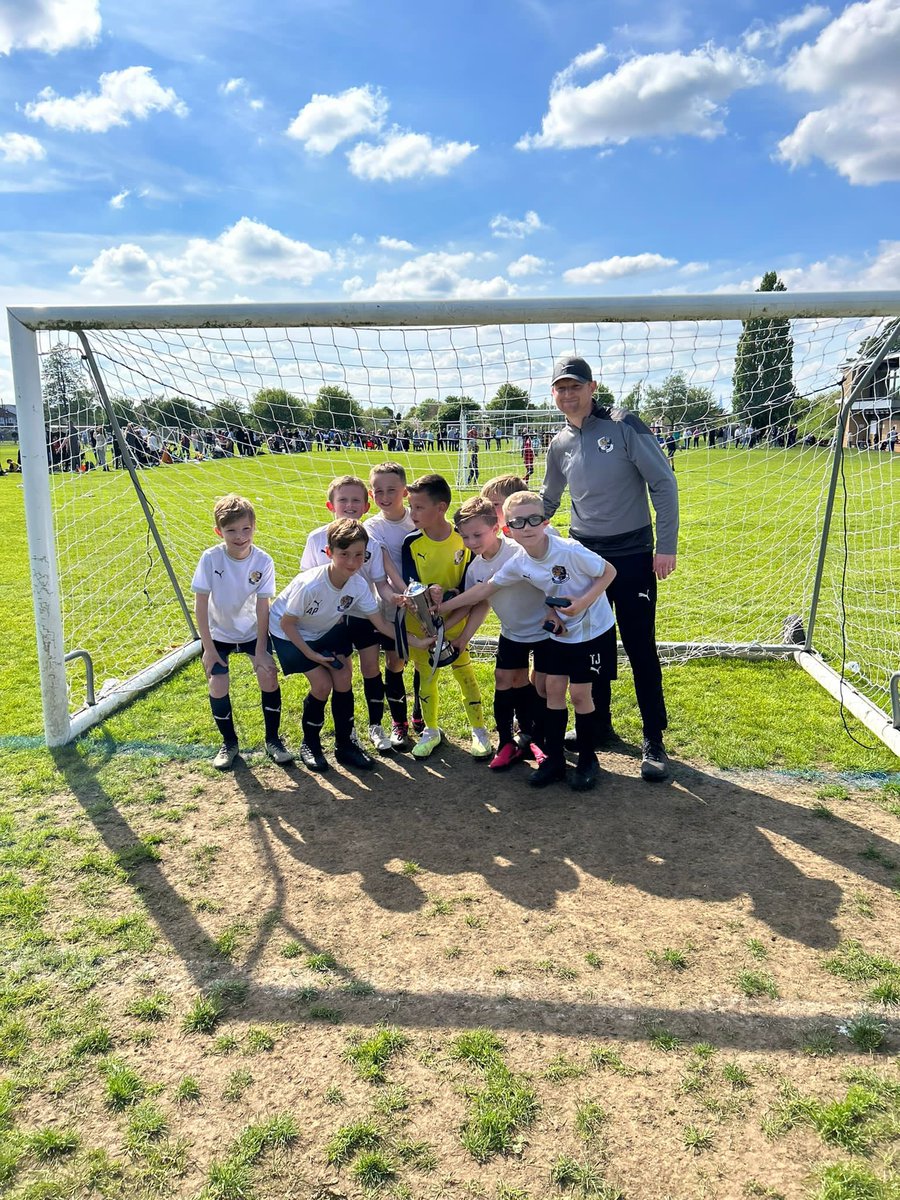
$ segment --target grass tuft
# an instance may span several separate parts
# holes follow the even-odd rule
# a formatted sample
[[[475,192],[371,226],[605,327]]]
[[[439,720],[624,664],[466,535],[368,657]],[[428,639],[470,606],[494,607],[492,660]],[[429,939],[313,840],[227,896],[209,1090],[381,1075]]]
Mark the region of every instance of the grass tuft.
[[[224,1011],[224,1007],[220,1000],[214,996],[201,994],[197,996],[191,1007],[185,1015],[182,1022],[182,1027],[185,1032],[198,1033],[212,1033],[221,1019]]]
[[[326,1144],[326,1160],[329,1165],[339,1166],[348,1162],[361,1150],[373,1150],[381,1146],[383,1139],[380,1129],[373,1122],[362,1121],[339,1128]]]
[[[389,1182],[396,1174],[391,1159],[382,1151],[377,1149],[362,1151],[350,1170],[363,1189],[376,1190]]]
[[[503,1043],[492,1030],[479,1028],[459,1035],[450,1046],[450,1058],[465,1061],[484,1070],[500,1061],[500,1053],[503,1048]]]
[[[597,1101],[585,1100],[578,1103],[575,1120],[575,1127],[578,1134],[582,1139],[589,1141],[595,1138],[609,1119],[609,1114]]]
[[[750,999],[766,996],[773,999],[778,998],[779,992],[775,982],[771,975],[766,972],[742,970],[737,977],[736,986],[741,993]]]
[[[533,1123],[539,1107],[536,1095],[523,1078],[513,1075],[502,1062],[496,1062],[486,1067],[484,1086],[472,1096],[472,1109],[461,1130],[461,1140],[464,1147],[479,1163],[498,1153],[520,1153],[524,1144],[519,1132]]]
[[[390,1027],[378,1031],[373,1037],[353,1044],[345,1050],[343,1057],[352,1064],[358,1076],[368,1082],[379,1083],[384,1081],[384,1068],[392,1056],[405,1048],[410,1039],[396,1028]]]
[[[582,1163],[568,1155],[561,1155],[555,1160],[550,1171],[550,1182],[561,1190],[571,1190],[587,1200],[624,1200],[624,1192],[607,1182],[600,1167],[590,1163]]]
[[[141,1078],[134,1070],[121,1060],[107,1059],[101,1065],[101,1072],[104,1078],[104,1101],[107,1107],[116,1111],[121,1111],[138,1103],[144,1096],[146,1088]]]

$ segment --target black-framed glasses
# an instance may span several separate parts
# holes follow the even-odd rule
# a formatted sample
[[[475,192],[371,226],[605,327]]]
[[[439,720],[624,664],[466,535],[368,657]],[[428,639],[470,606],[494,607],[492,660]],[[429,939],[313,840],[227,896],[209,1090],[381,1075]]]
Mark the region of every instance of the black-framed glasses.
[[[541,514],[534,513],[523,517],[508,517],[506,522],[509,528],[514,529],[522,529],[526,527],[536,527],[544,523],[545,517]]]

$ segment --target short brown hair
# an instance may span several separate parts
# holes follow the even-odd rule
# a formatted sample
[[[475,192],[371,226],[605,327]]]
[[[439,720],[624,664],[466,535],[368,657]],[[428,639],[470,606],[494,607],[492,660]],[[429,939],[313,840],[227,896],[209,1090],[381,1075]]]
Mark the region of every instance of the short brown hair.
[[[525,490],[520,490],[507,496],[503,505],[503,510],[505,515],[512,507],[518,507],[527,504],[533,505],[543,510],[543,499],[536,493]]]
[[[514,474],[507,474],[494,477],[486,482],[481,489],[480,495],[495,504],[504,500],[510,495],[527,489],[527,485],[524,479]]]
[[[498,524],[493,504],[489,499],[480,496],[471,498],[464,502],[454,515],[453,520],[454,526],[459,530],[460,525],[471,520],[481,518],[494,527]]]
[[[333,497],[337,490],[343,487],[348,487],[355,486],[360,488],[367,501],[368,499],[368,489],[366,483],[360,477],[349,475],[344,475],[333,479],[328,486],[327,493],[327,499],[329,503],[333,502]]]
[[[214,506],[214,517],[216,529],[221,529],[242,519],[249,519],[255,523],[256,519],[255,511],[251,502],[245,498],[235,493],[230,493],[217,500]]]
[[[406,485],[407,479],[405,468],[401,465],[395,462],[387,461],[372,467],[369,473],[369,482],[370,486],[373,484],[375,476],[381,474],[393,474],[398,476],[404,485]]]
[[[363,524],[355,519],[343,518],[332,522],[326,530],[327,544],[330,549],[346,549],[356,542],[361,540],[364,544],[368,544],[368,534]]]
[[[432,501],[445,503],[448,508],[452,501],[452,495],[450,487],[446,480],[439,474],[427,474],[408,485],[408,491],[412,494],[425,493]]]

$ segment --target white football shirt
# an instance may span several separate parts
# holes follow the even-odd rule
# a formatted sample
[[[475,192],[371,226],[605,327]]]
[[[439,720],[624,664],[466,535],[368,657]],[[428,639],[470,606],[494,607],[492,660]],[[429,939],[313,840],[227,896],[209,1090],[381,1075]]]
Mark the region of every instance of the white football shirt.
[[[491,597],[491,605],[500,620],[502,635],[511,641],[523,643],[532,643],[546,639],[547,634],[542,626],[546,616],[543,594],[530,582],[520,581],[504,586]],[[470,562],[464,578],[463,589],[491,580],[502,567],[519,552],[519,547],[508,538],[502,537],[500,549],[492,559],[484,559],[480,554]]]
[[[549,537],[547,550],[541,559],[532,558],[521,548],[493,575],[493,582],[501,587],[525,580],[537,588],[544,596],[575,599],[584,594],[605,569],[605,560],[573,539],[561,537]],[[561,618],[566,624],[565,634],[549,634],[553,640],[570,643],[592,640],[613,626],[615,620],[605,593],[574,619]]]
[[[307,642],[316,641],[347,616],[367,617],[376,612],[378,607],[370,586],[359,572],[353,576],[339,589],[329,580],[329,563],[298,574],[274,600],[270,613],[270,631],[273,636],[286,638],[280,619],[286,615],[296,617],[299,635]]]
[[[191,592],[209,595],[209,627],[214,640],[232,643],[244,643],[257,638],[256,602],[258,597],[274,598],[276,590],[274,564],[270,555],[253,545],[249,555],[242,559],[234,559],[227,552],[223,542],[203,551],[191,582]]]

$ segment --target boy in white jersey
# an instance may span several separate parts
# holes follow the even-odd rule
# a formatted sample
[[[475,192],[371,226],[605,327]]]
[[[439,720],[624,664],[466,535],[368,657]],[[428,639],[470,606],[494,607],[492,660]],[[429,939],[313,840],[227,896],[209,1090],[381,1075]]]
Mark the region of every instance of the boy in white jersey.
[[[526,751],[513,738],[513,721],[517,719],[522,737],[532,734],[535,727],[537,693],[529,679],[529,655],[548,637],[544,627],[544,596],[530,583],[522,581],[500,589],[489,601],[501,623],[495,669],[494,717],[499,736],[499,748],[488,768],[503,771],[526,757]],[[460,597],[450,604],[468,602],[469,589],[489,580],[519,550],[514,542],[500,535],[493,502],[486,497],[476,497],[465,502],[454,516],[454,523],[467,548],[476,556],[467,567]],[[472,609],[463,632],[453,643],[466,645],[486,615],[487,602],[483,602]],[[537,744],[530,743],[531,755],[540,763],[545,756]]]
[[[353,726],[351,644],[347,618],[355,615],[365,619],[386,636],[393,637],[393,629],[380,614],[374,593],[362,575],[369,537],[359,520],[344,519],[333,522],[327,529],[325,564],[299,573],[275,600],[271,607],[270,626],[274,648],[285,674],[306,673],[311,688],[303,705],[301,760],[309,770],[324,772],[329,767],[321,748],[321,731],[327,699],[330,693],[338,762],[360,769],[372,769],[374,762],[358,743]],[[427,647],[428,641],[411,639],[412,643]]]
[[[403,593],[406,584],[400,571],[403,541],[416,528],[405,502],[407,493],[405,469],[398,463],[388,461],[374,466],[369,473],[369,493],[379,512],[364,523],[371,540],[381,546],[383,564],[389,592],[391,587],[398,593]],[[406,665],[393,646],[385,644],[385,694],[392,722],[390,745],[394,750],[408,750],[413,746],[409,736],[407,705],[403,673]],[[390,622],[395,620],[396,606],[382,588],[377,588],[382,598],[381,614]],[[369,729],[374,745],[377,735],[381,734],[380,724]]]
[[[190,586],[195,595],[195,615],[202,645],[202,663],[207,676],[210,706],[223,743],[212,762],[216,769],[225,770],[231,767],[240,752],[230,699],[228,658],[232,652],[251,656],[261,691],[267,753],[278,764],[292,763],[294,757],[285,747],[280,737],[281,695],[269,637],[269,602],[275,594],[274,564],[270,556],[253,544],[257,520],[252,503],[233,493],[218,500],[214,508],[215,529],[223,541],[202,553]]]
[[[520,550],[495,572],[492,578],[469,589],[466,598],[470,605],[492,597],[497,589],[524,581],[533,584],[546,600],[566,601],[544,611],[554,628],[545,641],[538,643],[535,654],[535,684],[547,703],[544,746],[547,756],[528,781],[532,786],[542,787],[565,778],[564,737],[567,713],[566,698],[568,691],[575,711],[578,761],[569,781],[573,790],[584,791],[594,788],[599,770],[593,747],[593,703],[590,680],[597,673],[610,671],[616,655],[614,618],[604,593],[616,575],[613,566],[572,539],[549,536],[540,496],[521,491],[507,498],[504,505],[506,528]]]
[[[386,690],[380,667],[380,652],[382,645],[394,652],[393,636],[388,643],[369,621],[361,617],[351,616],[347,621],[350,647],[358,652],[367,710],[370,741],[380,753],[388,753],[392,750],[409,748],[408,738],[388,738],[382,728]],[[348,475],[334,478],[328,486],[326,506],[336,519],[360,519],[370,506],[366,483],[359,477]],[[380,542],[366,545],[364,562],[359,573],[369,586],[376,600],[381,599],[386,607],[398,590],[388,581]],[[301,560],[301,571],[327,564],[327,532],[330,526],[326,524],[314,529],[308,536]],[[402,692],[402,662],[394,654],[394,661],[401,663],[400,683]],[[396,691],[396,681],[389,681]]]

